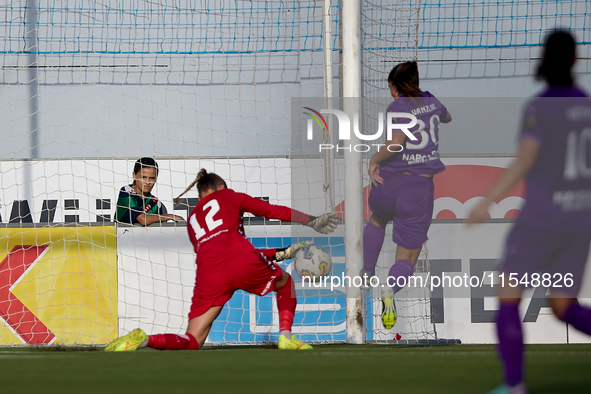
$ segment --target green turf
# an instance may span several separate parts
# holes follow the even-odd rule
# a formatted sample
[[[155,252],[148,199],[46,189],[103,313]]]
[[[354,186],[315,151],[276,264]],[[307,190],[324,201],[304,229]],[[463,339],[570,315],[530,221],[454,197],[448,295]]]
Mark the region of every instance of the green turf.
[[[155,351],[148,349],[125,353],[108,353],[91,349],[61,351],[23,348],[0,348],[0,385],[2,393],[181,393],[427,393],[484,393],[500,382],[501,374],[494,347],[490,345],[417,346],[411,347],[376,345],[321,345],[310,351],[283,351],[261,347],[208,347],[199,351]],[[591,345],[535,345],[527,347],[527,382],[530,393],[591,393]]]

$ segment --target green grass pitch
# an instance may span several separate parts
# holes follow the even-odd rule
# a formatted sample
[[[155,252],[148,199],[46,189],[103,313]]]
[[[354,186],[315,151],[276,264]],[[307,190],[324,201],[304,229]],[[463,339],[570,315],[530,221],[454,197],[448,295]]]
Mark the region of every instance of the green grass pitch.
[[[494,345],[408,346],[376,345],[318,345],[311,351],[284,351],[263,347],[246,346],[206,347],[199,351],[156,351],[149,349],[125,353],[108,353],[96,348],[81,349],[61,348],[44,349],[26,348],[0,348],[0,392],[9,394],[18,393],[164,393],[362,393],[486,393],[502,380]],[[591,345],[532,345],[527,348],[527,382],[530,393],[591,393]]]

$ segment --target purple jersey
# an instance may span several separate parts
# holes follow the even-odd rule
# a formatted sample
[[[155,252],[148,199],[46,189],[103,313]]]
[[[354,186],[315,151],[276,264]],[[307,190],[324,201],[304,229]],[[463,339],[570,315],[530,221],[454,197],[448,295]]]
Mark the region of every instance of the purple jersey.
[[[401,172],[407,172],[413,174],[437,174],[446,168],[440,160],[438,148],[439,139],[438,135],[440,120],[447,118],[447,110],[430,92],[424,92],[413,98],[401,96],[388,106],[387,112],[410,113],[417,117],[417,125],[410,129],[417,141],[410,140],[407,136],[403,151],[394,155],[380,163],[380,176]],[[394,118],[394,122],[409,123],[409,118]]]
[[[540,150],[536,163],[528,175],[527,182],[526,203],[517,221],[526,226],[573,232],[591,232],[591,101],[583,91],[575,87],[550,86],[547,90],[527,103],[523,111],[523,115],[520,139],[532,138],[540,142]]]

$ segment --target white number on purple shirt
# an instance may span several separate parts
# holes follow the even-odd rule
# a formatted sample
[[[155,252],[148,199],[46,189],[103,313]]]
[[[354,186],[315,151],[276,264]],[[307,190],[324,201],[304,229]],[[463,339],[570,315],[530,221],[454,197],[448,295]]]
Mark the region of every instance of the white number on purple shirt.
[[[429,136],[434,145],[438,145],[438,128],[440,121],[439,115],[433,115],[429,120],[429,133],[425,130],[426,126],[424,122],[420,119],[417,119],[418,129],[412,133],[415,135],[419,135],[421,140],[417,143],[412,143],[407,138],[406,144],[406,148],[410,150],[420,150],[425,148],[429,142]]]
[[[588,127],[584,129],[579,133],[573,130],[567,135],[567,146],[565,158],[565,163],[563,177],[566,180],[575,180],[580,177],[585,178],[591,178],[591,157],[590,153],[591,149],[591,128]]]

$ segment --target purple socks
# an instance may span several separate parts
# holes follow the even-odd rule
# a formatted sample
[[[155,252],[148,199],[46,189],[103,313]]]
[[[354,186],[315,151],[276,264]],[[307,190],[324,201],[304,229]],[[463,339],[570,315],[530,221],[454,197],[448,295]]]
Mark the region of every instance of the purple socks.
[[[414,265],[410,261],[406,260],[399,260],[390,268],[389,272],[389,276],[393,278],[388,278],[388,284],[393,284],[393,290],[395,294],[402,289],[408,282],[409,278],[413,275],[414,271]]]
[[[520,383],[523,379],[523,352],[524,348],[521,322],[517,303],[501,303],[496,320],[497,326],[497,331],[499,343],[498,348],[504,367],[505,383],[510,386],[514,386]]]
[[[591,335],[591,309],[580,306],[577,301],[569,306],[565,313],[563,319],[566,323],[570,324],[575,328],[580,331],[589,335]]]
[[[499,352],[503,362],[505,378],[505,383],[510,386],[514,386],[523,381],[523,354],[524,348],[521,322],[518,310],[518,304],[514,303],[501,303],[499,311],[496,319],[499,344]],[[591,309],[582,307],[576,302],[569,306],[565,313],[563,320],[578,330],[591,335]]]
[[[375,269],[377,262],[383,243],[385,235],[385,229],[374,225],[369,220],[364,229],[363,244],[364,271],[367,275],[371,276],[375,275]],[[395,284],[405,285],[414,272],[414,266],[409,260],[399,260],[390,268],[389,275],[395,279],[390,279],[390,283],[394,285],[393,290],[395,294],[405,286],[398,286]]]
[[[364,272],[371,276],[375,275],[375,269],[377,262],[383,243],[385,235],[385,229],[374,225],[369,220],[365,227],[363,237],[363,244]]]

